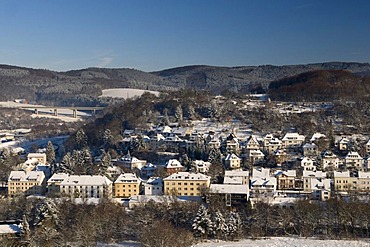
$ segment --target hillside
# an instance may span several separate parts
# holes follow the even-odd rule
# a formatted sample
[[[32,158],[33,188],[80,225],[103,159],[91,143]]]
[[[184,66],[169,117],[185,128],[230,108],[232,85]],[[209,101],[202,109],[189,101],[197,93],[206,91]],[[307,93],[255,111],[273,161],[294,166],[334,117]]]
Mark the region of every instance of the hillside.
[[[23,97],[29,101],[49,105],[53,104],[58,105],[96,105],[101,103],[97,97],[102,94],[102,90],[113,88],[133,88],[157,91],[174,90],[182,88],[192,88],[210,91],[214,93],[220,93],[226,90],[243,93],[253,91],[257,88],[267,88],[270,82],[305,72],[324,69],[347,70],[356,73],[369,74],[370,64],[333,62],[334,63],[324,63],[300,65],[274,66],[270,65],[256,66],[222,67],[198,65],[175,68],[150,73],[132,69],[119,69],[91,68],[62,72],[27,68],[5,65],[0,65],[0,83],[1,87],[0,96],[3,100],[12,100]]]
[[[370,78],[361,77],[348,71],[340,70],[319,70],[304,73],[290,77],[284,78],[270,83],[268,92],[272,100],[293,101],[332,101],[340,99],[350,101],[369,100],[370,90]]]

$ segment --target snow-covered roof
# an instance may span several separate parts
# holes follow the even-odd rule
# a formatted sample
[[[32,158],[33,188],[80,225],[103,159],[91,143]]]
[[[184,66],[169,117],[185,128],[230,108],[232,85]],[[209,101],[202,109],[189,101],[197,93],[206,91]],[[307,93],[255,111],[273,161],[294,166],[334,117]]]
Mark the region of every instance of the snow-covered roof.
[[[270,177],[270,169],[266,168],[253,168],[253,178],[263,178]]]
[[[176,159],[169,159],[171,160],[167,161],[165,167],[168,168],[181,168],[183,167],[180,162]]]
[[[362,159],[362,157],[357,153],[359,152],[351,151],[346,155],[345,159]]]
[[[223,184],[227,184],[238,185],[243,184],[243,178],[241,177],[224,177],[224,179]]]
[[[61,182],[70,175],[66,173],[54,173],[50,179],[49,178],[48,183]]]
[[[305,136],[301,135],[300,135],[297,133],[286,133],[282,140],[284,141],[293,140],[298,140],[303,141],[305,140]]]
[[[122,173],[124,174],[120,174],[120,176],[116,179],[115,183],[138,183],[140,182],[135,173]]]
[[[304,149],[311,148],[317,148],[317,145],[314,143],[308,143],[304,144],[302,148]]]
[[[238,184],[240,185],[228,184],[211,184],[210,187],[210,191],[211,193],[230,194],[248,194],[249,192],[249,187],[248,185]]]
[[[350,177],[350,175],[349,171],[345,171],[341,172],[337,171],[334,171],[334,178],[338,177],[339,179],[339,177],[344,178]]]
[[[313,134],[310,140],[310,142],[315,142],[313,141],[317,140],[321,138],[325,138],[326,136],[324,134],[316,132],[316,133]]]
[[[210,176],[206,176],[206,175],[200,173],[182,172],[177,172],[163,179],[166,180],[210,180]]]
[[[8,181],[24,181],[26,182],[30,180],[35,180],[39,182],[41,182],[45,177],[45,175],[43,171],[27,171],[29,172],[21,171],[11,171],[10,175],[9,176]]]
[[[274,173],[275,176],[284,175],[288,177],[296,177],[296,170],[291,170],[283,171],[279,170]]]
[[[303,170],[303,176],[301,177],[311,177],[322,178],[326,178],[326,172],[320,171],[311,171]]]
[[[64,179],[61,183],[60,186],[97,186],[108,185],[112,184],[112,180],[111,182],[107,177],[99,175],[70,175]]]
[[[251,182],[251,185],[254,186],[276,186],[276,178],[274,177],[268,177],[264,178],[253,178]]]
[[[361,178],[370,178],[370,172],[365,172],[359,171],[358,173],[358,177]]]
[[[29,153],[27,156],[28,159],[35,158],[42,158],[46,159],[46,154],[44,153]]]
[[[21,232],[21,226],[17,224],[0,224],[0,234],[16,234]]]
[[[147,180],[146,184],[152,185],[155,184],[163,184],[163,182],[162,178],[158,177],[151,177]]]
[[[238,156],[232,153],[230,154],[228,154],[225,159],[225,160],[229,161],[227,160],[232,160],[236,159],[241,160]]]
[[[225,177],[249,177],[249,171],[245,171],[231,170],[226,170],[225,173]]]

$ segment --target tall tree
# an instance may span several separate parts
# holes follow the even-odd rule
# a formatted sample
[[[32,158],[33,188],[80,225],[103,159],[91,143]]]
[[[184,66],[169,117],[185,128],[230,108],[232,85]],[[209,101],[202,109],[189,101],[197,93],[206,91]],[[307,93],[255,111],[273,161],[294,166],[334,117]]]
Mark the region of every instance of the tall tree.
[[[48,143],[46,149],[46,155],[47,161],[50,165],[54,164],[55,160],[55,152],[54,147],[51,141],[48,141]]]
[[[84,148],[87,147],[88,141],[87,136],[82,128],[80,129],[76,132],[76,147],[79,151],[80,150]]]
[[[196,237],[204,239],[205,238],[209,236],[212,236],[214,232],[214,226],[207,208],[205,206],[201,205],[193,222],[192,226],[193,232]]]

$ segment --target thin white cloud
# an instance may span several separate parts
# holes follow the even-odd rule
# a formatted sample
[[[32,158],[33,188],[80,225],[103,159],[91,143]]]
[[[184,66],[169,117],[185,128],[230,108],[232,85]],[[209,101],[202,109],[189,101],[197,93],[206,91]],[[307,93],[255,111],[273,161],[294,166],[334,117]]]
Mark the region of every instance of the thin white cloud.
[[[113,59],[113,57],[103,57],[98,59],[101,61],[98,63],[97,67],[105,67],[112,63]]]

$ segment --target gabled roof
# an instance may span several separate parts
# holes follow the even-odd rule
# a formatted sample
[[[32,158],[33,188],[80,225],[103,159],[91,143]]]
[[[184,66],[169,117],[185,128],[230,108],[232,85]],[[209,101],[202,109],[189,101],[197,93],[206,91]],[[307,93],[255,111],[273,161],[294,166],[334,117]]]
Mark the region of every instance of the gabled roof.
[[[8,181],[24,181],[26,182],[30,180],[35,180],[39,182],[40,182],[45,179],[45,175],[43,171],[27,171],[29,172],[21,171],[11,171],[10,175],[9,176]]]
[[[300,135],[297,133],[286,133],[282,140],[283,141],[293,140],[297,140],[304,141],[305,140],[305,136],[301,135]]]
[[[171,159],[167,161],[165,166],[167,169],[172,168],[183,168],[183,167],[180,162],[176,159]]]
[[[313,134],[310,140],[310,142],[314,142],[316,140],[321,138],[325,138],[326,136],[324,134],[316,132],[316,133]]]
[[[232,153],[230,154],[228,154],[225,159],[225,160],[229,161],[227,160],[232,160],[236,159],[241,160],[241,158],[240,158],[236,155]]]

